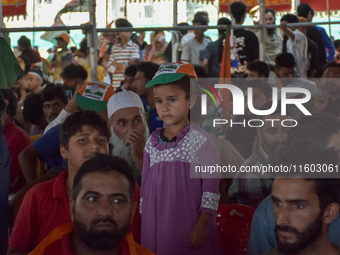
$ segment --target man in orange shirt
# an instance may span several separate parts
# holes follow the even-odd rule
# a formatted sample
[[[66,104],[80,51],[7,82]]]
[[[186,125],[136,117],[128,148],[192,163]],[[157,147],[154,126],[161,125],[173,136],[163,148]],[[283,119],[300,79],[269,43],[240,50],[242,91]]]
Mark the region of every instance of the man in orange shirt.
[[[135,212],[137,204],[133,201],[135,182],[132,170],[128,163],[123,159],[102,154],[98,154],[83,164],[74,178],[72,199],[70,197],[70,207],[73,223],[68,223],[54,229],[29,255],[37,255],[62,254],[67,255],[82,254],[147,255],[155,254],[133,241],[132,233],[128,232]]]

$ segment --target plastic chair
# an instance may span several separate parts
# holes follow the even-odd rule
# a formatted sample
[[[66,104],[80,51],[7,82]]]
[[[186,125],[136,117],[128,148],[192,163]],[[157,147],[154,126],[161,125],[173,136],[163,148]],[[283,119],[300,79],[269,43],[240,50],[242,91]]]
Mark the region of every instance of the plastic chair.
[[[250,231],[252,217],[254,213],[255,208],[249,206],[236,204],[229,204],[225,205],[220,205],[217,212],[216,218],[217,226],[220,238],[223,254],[224,255],[245,255],[247,247]]]

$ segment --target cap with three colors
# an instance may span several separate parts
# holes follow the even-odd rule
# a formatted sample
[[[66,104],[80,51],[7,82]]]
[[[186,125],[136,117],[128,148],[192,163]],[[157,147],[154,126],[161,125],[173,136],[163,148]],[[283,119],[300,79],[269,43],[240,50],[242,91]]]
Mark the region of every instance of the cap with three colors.
[[[135,107],[140,108],[144,113],[144,107],[139,95],[131,91],[123,91],[115,94],[109,99],[107,107],[108,111],[108,116],[110,119],[112,115],[118,110],[130,107]]]
[[[70,40],[70,39],[68,35],[66,34],[62,34],[54,38],[56,39],[59,40],[57,39],[61,39],[64,40],[68,45]]]
[[[193,65],[188,62],[182,61],[178,61],[180,62],[171,63],[160,66],[153,79],[146,84],[146,87],[151,87],[157,85],[172,83],[177,81],[181,79],[186,76],[197,79],[197,76],[195,71]]]
[[[108,84],[101,82],[89,82],[81,87],[77,94],[76,99],[78,106],[85,110],[86,109],[88,109],[99,112],[105,111],[107,108],[107,104],[109,99],[115,92],[114,93],[114,88],[109,84]]]

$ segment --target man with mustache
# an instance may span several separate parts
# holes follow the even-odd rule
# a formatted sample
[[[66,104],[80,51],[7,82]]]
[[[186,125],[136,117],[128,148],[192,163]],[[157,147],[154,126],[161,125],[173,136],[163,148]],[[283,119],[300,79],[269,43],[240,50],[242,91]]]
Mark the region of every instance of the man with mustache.
[[[114,146],[111,155],[124,158],[132,167],[134,176],[137,183],[140,182],[143,160],[143,153],[146,142],[149,136],[149,133],[143,104],[139,96],[135,93],[131,91],[124,91],[115,94],[109,99],[107,109],[108,107],[108,115],[111,125],[111,134],[110,143]]]
[[[298,178],[291,178],[283,175],[274,180],[271,198],[274,205],[274,213],[276,225],[275,229],[277,248],[265,254],[267,255],[300,254],[321,254],[336,255],[340,254],[340,246],[331,242],[328,238],[328,226],[337,218],[339,211],[339,179],[334,178],[332,179],[321,178],[308,179],[308,173],[294,176]],[[273,164],[276,165],[302,164],[307,163],[336,164],[338,160],[337,153],[332,149],[325,148],[317,144],[314,141],[306,140],[289,144],[281,151],[281,154],[274,157]],[[299,154],[298,151],[304,151],[304,155],[300,154],[297,160],[297,155],[293,156],[293,153]]]
[[[69,201],[71,214],[73,223],[69,222],[56,228],[29,254],[34,255],[63,254],[68,255],[89,254],[110,254],[114,255],[123,254],[150,255],[154,254],[134,241],[132,234],[128,231],[135,213],[136,208],[136,204],[133,199],[135,183],[132,170],[128,163],[121,158],[102,154],[98,154],[83,164],[74,178],[72,196]]]
[[[261,144],[256,152],[251,155],[242,165],[242,167],[248,167],[264,165],[268,165],[268,155],[281,148],[286,142],[289,128],[282,126],[281,121],[285,119],[290,119],[290,117],[281,115],[280,101],[276,110],[270,115],[262,117],[263,125],[264,126],[256,128],[257,132],[257,136]],[[256,173],[245,173],[237,173],[233,180],[228,192],[232,203],[248,205],[256,208],[262,200],[271,193],[272,185],[273,180],[262,176]],[[269,109],[273,103],[270,101],[264,105],[261,109]],[[260,123],[253,123],[253,125],[260,125]],[[253,102],[257,99],[253,97]],[[255,118],[260,119],[260,115]],[[288,121],[285,125],[289,126]],[[273,119],[277,121],[272,122]]]

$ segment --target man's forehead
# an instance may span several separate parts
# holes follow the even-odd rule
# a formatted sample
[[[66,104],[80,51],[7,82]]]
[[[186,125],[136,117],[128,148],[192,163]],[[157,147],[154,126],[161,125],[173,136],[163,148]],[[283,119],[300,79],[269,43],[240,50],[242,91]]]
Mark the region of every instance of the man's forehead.
[[[316,195],[316,194],[313,181],[301,178],[277,178],[274,180],[273,187],[273,196],[287,200],[303,200],[304,198],[306,201],[311,194]]]
[[[127,118],[133,118],[137,116],[141,116],[141,109],[137,107],[126,107],[128,108],[123,108],[118,110],[114,113],[112,117],[114,119]]]
[[[57,97],[56,97],[48,101],[46,101],[44,102],[44,106],[46,104],[50,104],[57,101],[61,101],[61,99]]]

